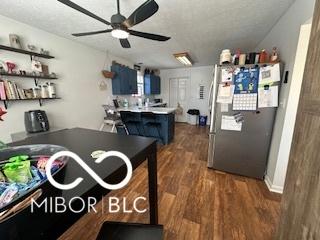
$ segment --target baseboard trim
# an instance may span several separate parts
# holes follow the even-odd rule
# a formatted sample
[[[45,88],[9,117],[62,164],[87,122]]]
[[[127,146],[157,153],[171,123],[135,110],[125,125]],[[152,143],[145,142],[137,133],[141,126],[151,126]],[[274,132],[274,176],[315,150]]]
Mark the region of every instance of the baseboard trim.
[[[265,180],[264,180],[269,190],[269,191],[282,194],[283,192],[283,187],[281,186],[273,185],[268,175],[266,175],[265,178]]]

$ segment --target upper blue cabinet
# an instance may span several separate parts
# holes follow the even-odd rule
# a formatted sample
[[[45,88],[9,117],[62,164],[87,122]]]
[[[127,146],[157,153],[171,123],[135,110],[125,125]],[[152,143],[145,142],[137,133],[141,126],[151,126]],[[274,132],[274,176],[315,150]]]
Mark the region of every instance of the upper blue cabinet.
[[[121,65],[116,64],[111,66],[111,71],[115,73],[115,75],[112,80],[112,91],[113,95],[126,95],[135,94],[138,92],[137,85],[137,71]]]
[[[145,95],[160,94],[161,92],[161,81],[160,77],[152,74],[145,74],[144,77],[144,93]]]

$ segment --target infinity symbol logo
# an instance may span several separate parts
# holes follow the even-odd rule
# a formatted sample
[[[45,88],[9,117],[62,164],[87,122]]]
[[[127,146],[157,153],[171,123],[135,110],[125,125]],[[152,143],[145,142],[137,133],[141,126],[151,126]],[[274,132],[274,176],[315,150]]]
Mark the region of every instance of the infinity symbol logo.
[[[125,162],[127,169],[127,174],[125,178],[121,182],[117,184],[109,184],[105,182],[76,154],[72,152],[68,151],[61,151],[51,156],[46,165],[46,174],[49,181],[53,186],[59,189],[64,190],[69,190],[74,188],[78,186],[83,180],[83,178],[79,177],[70,184],[61,184],[55,181],[52,176],[51,171],[52,165],[54,161],[62,157],[69,157],[73,159],[101,186],[109,190],[115,190],[123,188],[130,180],[132,176],[132,165],[128,157],[124,154],[120,152],[116,151],[109,151],[104,153],[95,160],[95,163],[100,163],[104,160],[109,157],[116,157],[120,158]]]

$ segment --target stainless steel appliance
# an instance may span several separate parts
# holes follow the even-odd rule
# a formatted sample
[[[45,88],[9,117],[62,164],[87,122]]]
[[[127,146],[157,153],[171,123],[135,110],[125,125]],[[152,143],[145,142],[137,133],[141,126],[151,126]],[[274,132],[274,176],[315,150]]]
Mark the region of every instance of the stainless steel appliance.
[[[25,112],[24,116],[25,124],[25,128],[28,133],[44,132],[49,130],[49,122],[46,114],[45,111],[37,110],[33,110],[31,111]]]
[[[209,139],[208,160],[208,167],[222,171],[260,179],[264,178],[267,162],[274,122],[277,108],[261,108],[254,111],[233,111],[231,106],[227,109],[229,110],[221,113],[221,104],[217,103],[218,87],[221,82],[221,70],[223,67],[215,65],[214,78],[211,89],[211,101],[208,103],[211,108],[210,131]],[[221,130],[222,115],[227,115],[231,116],[240,112],[244,120],[241,131],[229,131]]]

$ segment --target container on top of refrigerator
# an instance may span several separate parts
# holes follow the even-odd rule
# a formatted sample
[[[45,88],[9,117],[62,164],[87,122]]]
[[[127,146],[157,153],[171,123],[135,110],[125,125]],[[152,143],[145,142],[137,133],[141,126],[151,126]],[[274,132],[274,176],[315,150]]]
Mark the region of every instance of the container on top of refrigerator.
[[[221,54],[220,57],[220,65],[225,64],[230,64],[232,62],[232,58],[230,49],[224,49]]]

